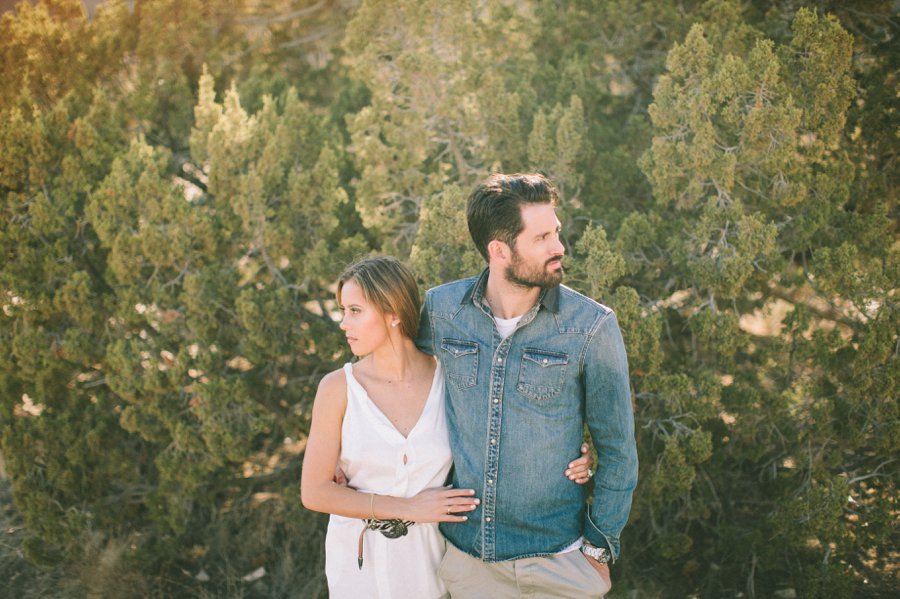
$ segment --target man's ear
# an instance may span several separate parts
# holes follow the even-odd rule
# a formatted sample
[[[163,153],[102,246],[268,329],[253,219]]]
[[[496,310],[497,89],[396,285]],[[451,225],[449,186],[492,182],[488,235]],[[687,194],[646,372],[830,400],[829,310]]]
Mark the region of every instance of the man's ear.
[[[507,261],[511,255],[510,247],[504,242],[495,239],[489,242],[487,246],[489,261],[492,262],[496,261],[503,262]]]

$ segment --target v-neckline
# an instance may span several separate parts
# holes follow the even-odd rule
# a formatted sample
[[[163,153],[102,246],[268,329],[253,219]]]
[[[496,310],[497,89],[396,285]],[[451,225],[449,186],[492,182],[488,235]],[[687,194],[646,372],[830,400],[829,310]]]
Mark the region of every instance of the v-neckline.
[[[440,375],[440,362],[435,359],[435,368],[431,384],[425,402],[417,419],[405,436],[394,424],[391,420],[372,399],[366,389],[356,377],[353,371],[353,363],[348,363],[348,373],[351,380],[361,391],[365,399],[367,405],[375,412],[380,415],[390,428],[392,430],[406,440],[408,440],[416,430],[429,408],[433,401],[432,397]]]

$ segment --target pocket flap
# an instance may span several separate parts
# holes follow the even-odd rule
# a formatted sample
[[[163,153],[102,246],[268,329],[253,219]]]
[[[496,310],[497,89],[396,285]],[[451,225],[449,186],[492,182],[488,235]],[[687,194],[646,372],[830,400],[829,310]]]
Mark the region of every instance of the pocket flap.
[[[562,353],[550,352],[545,350],[529,349],[523,350],[523,359],[534,363],[542,367],[560,366],[568,364],[568,354]]]
[[[477,343],[473,342],[451,339],[444,339],[441,343],[441,348],[456,357],[468,354],[473,354],[477,353],[478,347]]]

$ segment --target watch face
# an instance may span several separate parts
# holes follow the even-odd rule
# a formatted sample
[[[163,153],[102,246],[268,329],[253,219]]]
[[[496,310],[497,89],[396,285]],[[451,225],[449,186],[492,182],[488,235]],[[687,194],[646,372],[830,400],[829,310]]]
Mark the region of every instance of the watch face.
[[[610,561],[611,554],[608,549],[585,545],[582,548],[582,552],[586,555],[604,564]]]

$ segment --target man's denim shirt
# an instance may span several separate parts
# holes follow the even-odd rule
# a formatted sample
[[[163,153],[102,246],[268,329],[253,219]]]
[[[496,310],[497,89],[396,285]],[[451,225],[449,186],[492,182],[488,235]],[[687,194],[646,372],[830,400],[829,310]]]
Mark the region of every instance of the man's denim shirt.
[[[615,560],[619,553],[619,536],[628,518],[637,477],[637,459],[626,353],[617,321],[612,310],[564,286],[542,290],[538,303],[522,317],[514,333],[502,341],[484,297],[487,269],[479,276],[446,284],[427,291],[418,340],[419,347],[439,358],[445,377],[446,407],[454,465],[453,487],[474,489],[482,504],[462,523],[441,523],[440,530],[454,546],[488,563],[556,553],[583,537],[596,546],[609,547]],[[586,508],[587,486],[570,481],[564,473],[570,460],[578,456],[585,421],[598,453],[593,499],[589,512]]]

